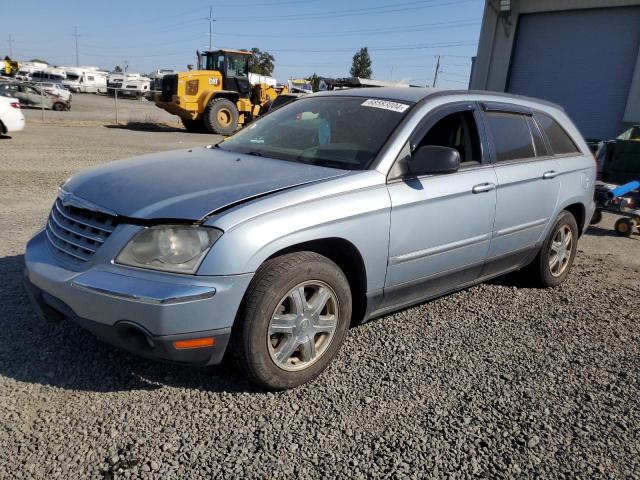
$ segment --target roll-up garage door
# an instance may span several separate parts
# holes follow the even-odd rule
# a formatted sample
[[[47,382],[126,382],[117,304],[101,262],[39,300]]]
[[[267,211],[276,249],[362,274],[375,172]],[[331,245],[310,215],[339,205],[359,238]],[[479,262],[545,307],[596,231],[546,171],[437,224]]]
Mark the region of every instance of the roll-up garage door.
[[[546,99],[562,105],[574,121],[585,137],[602,139],[613,138],[620,133],[631,82],[640,46],[640,7],[623,7],[564,11],[529,14],[519,16],[507,88],[509,92]]]

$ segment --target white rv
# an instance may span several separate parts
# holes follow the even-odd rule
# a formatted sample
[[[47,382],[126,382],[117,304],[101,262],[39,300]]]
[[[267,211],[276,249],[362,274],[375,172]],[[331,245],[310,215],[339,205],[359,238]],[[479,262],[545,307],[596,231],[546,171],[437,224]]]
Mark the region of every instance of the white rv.
[[[66,79],[62,83],[70,90],[74,92],[91,93],[107,93],[107,82],[108,72],[101,71],[96,67],[60,67],[66,71]]]
[[[37,71],[42,71],[48,69],[49,65],[45,63],[41,62],[34,62],[26,61],[24,62],[20,62],[20,67],[17,73],[15,78],[19,80],[30,80],[33,73]]]
[[[138,73],[109,73],[107,80],[107,90],[109,95],[114,95],[116,90],[118,95],[119,96],[126,96],[141,97],[147,94],[150,90],[150,80],[149,78]]]
[[[49,67],[48,68],[37,70],[31,73],[31,77],[30,81],[38,83],[40,82],[55,83],[62,83],[66,78],[66,74],[64,70],[59,68]]]

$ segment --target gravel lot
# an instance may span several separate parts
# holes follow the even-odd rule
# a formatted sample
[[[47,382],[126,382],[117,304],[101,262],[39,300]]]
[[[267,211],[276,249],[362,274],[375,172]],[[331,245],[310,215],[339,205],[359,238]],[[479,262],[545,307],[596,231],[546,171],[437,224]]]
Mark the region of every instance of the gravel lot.
[[[0,332],[0,479],[89,478],[384,478],[542,477],[547,478],[640,478],[640,236],[620,239],[611,230],[615,217],[606,216],[601,228],[593,228],[581,241],[577,262],[567,284],[552,290],[532,289],[514,274],[351,329],[339,356],[326,373],[311,385],[283,393],[266,393],[255,389],[229,367],[194,369],[152,363],[102,344],[70,322],[46,323],[34,316],[21,287],[24,242],[43,224],[59,183],[74,172],[93,165],[135,154],[211,143],[215,138],[170,128],[146,131],[104,127],[110,122],[107,98],[75,95],[73,112],[61,112],[55,123],[40,125],[39,112],[29,111],[27,130],[0,140]],[[158,114],[153,105],[138,102],[132,115]],[[97,114],[90,105],[105,105]]]

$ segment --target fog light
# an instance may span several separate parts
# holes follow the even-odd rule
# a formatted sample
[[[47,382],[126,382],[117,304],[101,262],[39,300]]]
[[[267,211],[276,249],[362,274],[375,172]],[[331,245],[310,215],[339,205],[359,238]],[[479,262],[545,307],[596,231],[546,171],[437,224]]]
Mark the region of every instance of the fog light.
[[[175,349],[190,349],[210,347],[215,344],[215,337],[203,337],[203,338],[175,341],[173,343]]]

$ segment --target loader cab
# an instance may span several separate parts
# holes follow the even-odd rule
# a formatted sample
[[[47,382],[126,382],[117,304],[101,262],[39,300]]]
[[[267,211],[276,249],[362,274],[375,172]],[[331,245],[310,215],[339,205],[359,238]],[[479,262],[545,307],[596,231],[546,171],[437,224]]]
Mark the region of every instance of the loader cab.
[[[205,51],[199,57],[198,70],[211,70],[220,72],[223,78],[223,89],[238,92],[241,98],[248,98],[251,93],[251,87],[248,76],[248,66],[250,54],[249,52],[231,50]]]

